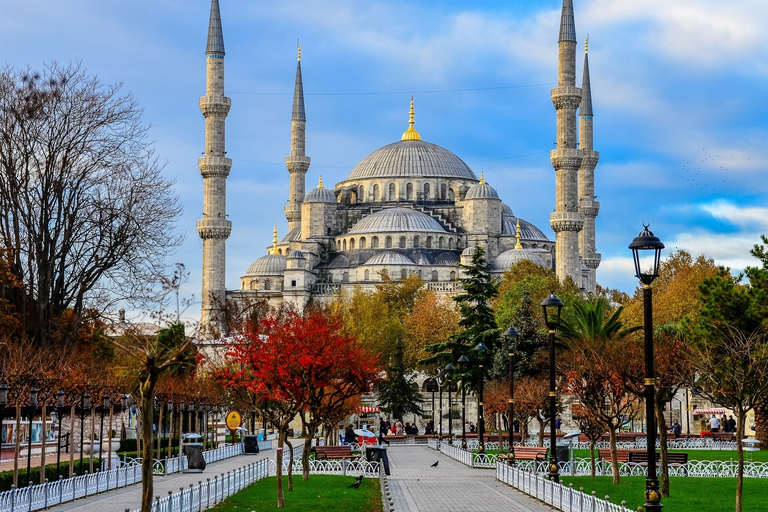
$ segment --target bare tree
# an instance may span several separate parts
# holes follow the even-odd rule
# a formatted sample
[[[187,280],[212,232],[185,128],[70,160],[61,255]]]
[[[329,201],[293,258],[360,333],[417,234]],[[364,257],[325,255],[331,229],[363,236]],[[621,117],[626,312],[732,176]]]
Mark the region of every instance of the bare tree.
[[[165,269],[165,259],[182,240],[173,231],[181,210],[171,182],[161,176],[162,169],[147,137],[148,127],[141,122],[142,111],[130,94],[122,94],[120,85],[106,85],[76,65],[62,67],[53,63],[39,73],[5,67],[0,76],[0,245],[12,251],[11,271],[23,285],[10,299],[23,321],[22,329],[40,342],[67,343],[71,324],[62,329],[56,320],[69,310],[76,317],[87,307],[104,308],[119,300],[127,300],[133,307],[144,308],[143,300],[155,298],[155,285]]]

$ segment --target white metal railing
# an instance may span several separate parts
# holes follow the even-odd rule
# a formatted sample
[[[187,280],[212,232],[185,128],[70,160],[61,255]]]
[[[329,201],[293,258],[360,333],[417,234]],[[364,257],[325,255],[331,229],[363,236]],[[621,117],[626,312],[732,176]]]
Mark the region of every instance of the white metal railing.
[[[141,465],[133,462],[116,469],[78,476],[66,479],[60,478],[56,481],[17,489],[12,487],[11,490],[0,493],[0,512],[32,511],[42,509],[99,493],[127,486],[142,481]]]
[[[597,498],[594,491],[590,496],[573,488],[572,484],[567,487],[559,483],[554,483],[544,476],[521,470],[508,464],[498,463],[496,467],[496,479],[501,481],[564,512],[632,512],[626,506],[625,502],[619,505],[612,503],[607,499]]]
[[[208,478],[204,482],[161,499],[156,499],[152,507],[152,512],[180,512],[201,511],[211,507],[255,482],[269,476],[269,462],[266,458],[259,461],[229,472],[220,476],[216,476],[212,479]]]

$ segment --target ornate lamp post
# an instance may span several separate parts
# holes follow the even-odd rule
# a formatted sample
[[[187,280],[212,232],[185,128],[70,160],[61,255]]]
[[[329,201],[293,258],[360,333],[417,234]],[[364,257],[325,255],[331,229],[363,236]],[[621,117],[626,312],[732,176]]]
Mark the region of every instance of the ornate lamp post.
[[[548,475],[551,481],[559,482],[559,474],[557,456],[556,417],[556,391],[555,368],[555,330],[559,324],[561,311],[564,305],[552,292],[550,295],[542,301],[541,305],[543,309],[545,323],[549,331],[549,366],[550,388],[549,398],[550,406],[550,458]]]
[[[79,468],[82,472],[83,464],[84,433],[84,420],[86,412],[91,410],[91,395],[87,391],[81,398],[80,415],[81,425],[80,448],[80,463]]]
[[[432,436],[435,437],[435,424],[434,420],[435,414],[435,391],[436,379],[433,377],[428,380],[429,389],[431,390],[431,396],[432,424],[433,422],[432,429]]]
[[[462,372],[461,376],[462,400],[462,437],[461,448],[465,450],[467,447],[466,438],[465,394],[466,387],[465,384],[465,378],[464,371],[466,370],[469,359],[463,354],[457,361]]]
[[[4,442],[6,440],[2,440],[2,435],[6,433],[3,425],[4,417],[4,411],[8,404],[8,391],[9,389],[4,379],[0,385],[0,442]]]
[[[628,248],[632,250],[636,274],[643,287],[644,323],[644,349],[646,373],[645,380],[646,421],[647,425],[646,433],[647,443],[648,473],[645,492],[645,509],[657,511],[663,508],[657,475],[655,451],[656,425],[654,410],[655,381],[654,370],[652,306],[652,295],[651,284],[658,275],[661,251],[665,247],[662,242],[648,230],[649,225],[644,225],[644,229],[631,243]],[[641,272],[640,251],[653,251],[653,263],[648,272]]]
[[[437,375],[436,379],[438,384],[439,390],[439,431],[438,429],[439,436],[439,440],[442,441],[443,431],[442,424],[443,426],[443,411],[442,390],[442,386],[445,379],[445,373],[441,370]]]
[[[479,364],[479,385],[478,408],[478,454],[482,456],[485,448],[484,443],[485,422],[484,417],[484,367],[483,360],[489,349],[481,342],[473,349],[478,352]]]
[[[508,407],[509,427],[509,443],[508,460],[509,464],[514,465],[515,461],[514,446],[514,374],[513,355],[517,348],[517,343],[520,333],[511,325],[502,335],[509,341],[508,363],[509,393]]]
[[[99,435],[99,459],[100,469],[102,466],[102,461],[101,463],[104,442],[103,429],[104,419],[105,413],[110,407],[110,398],[107,393],[103,398],[101,410],[100,426]]]
[[[451,396],[452,376],[455,370],[454,366],[449,363],[444,369],[446,376],[448,391],[448,434],[449,444],[452,445],[452,405]]]
[[[30,482],[31,462],[32,429],[34,413],[38,406],[38,390],[34,385],[30,388],[29,395],[29,400],[28,404],[29,408],[29,426],[27,434],[28,441],[27,464],[27,482]]]
[[[63,390],[60,389],[56,394],[56,404],[55,408],[57,415],[58,422],[57,439],[57,470],[56,474],[60,476],[60,461],[61,439],[62,423],[64,408],[64,398],[65,394]],[[71,431],[71,424],[70,429]]]

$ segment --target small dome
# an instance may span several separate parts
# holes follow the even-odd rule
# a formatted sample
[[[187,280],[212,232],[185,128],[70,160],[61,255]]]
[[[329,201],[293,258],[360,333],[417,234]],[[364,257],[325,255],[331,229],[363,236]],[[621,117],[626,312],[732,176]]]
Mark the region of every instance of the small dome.
[[[339,254],[330,261],[326,266],[328,268],[342,268],[351,267],[350,262],[348,258],[342,254]]]
[[[373,256],[365,263],[368,265],[413,265],[414,263],[410,258],[398,252],[389,250]]]
[[[323,187],[319,187],[312,190],[305,195],[303,202],[312,203],[337,203],[336,196],[332,190]]]
[[[442,252],[435,258],[434,265],[454,265],[460,261],[460,259],[458,255],[454,253],[450,252]]]
[[[512,210],[510,206],[505,203],[502,203],[501,210],[502,217],[514,217],[513,211]]]
[[[527,260],[531,261],[541,266],[546,266],[544,262],[535,252],[524,249],[513,249],[501,253],[496,259],[493,266],[496,271],[505,271],[512,267],[511,266],[520,261]]]
[[[492,187],[486,183],[481,182],[481,183],[471,186],[467,192],[465,196],[464,200],[481,199],[499,199],[497,191]]]
[[[282,275],[287,266],[286,256],[275,254],[268,254],[256,260],[247,270],[246,275],[253,276]]]
[[[445,233],[445,230],[436,219],[424,213],[407,208],[388,208],[366,216],[360,220],[349,232],[349,234],[381,233],[390,232],[436,232]]]
[[[287,235],[283,238],[280,244],[285,244],[291,242],[296,242],[301,241],[301,228],[297,227],[289,231]]]
[[[533,240],[546,242],[550,242],[546,235],[539,229],[528,221],[514,217],[503,216],[502,221],[502,236],[510,236],[514,237],[516,234],[516,224],[519,219],[521,231],[521,238],[524,240]]]
[[[432,265],[432,262],[429,257],[424,251],[420,250],[416,250],[411,253],[411,259],[418,265]]]
[[[475,253],[476,247],[475,245],[468,247],[462,251],[462,256],[470,256]]]

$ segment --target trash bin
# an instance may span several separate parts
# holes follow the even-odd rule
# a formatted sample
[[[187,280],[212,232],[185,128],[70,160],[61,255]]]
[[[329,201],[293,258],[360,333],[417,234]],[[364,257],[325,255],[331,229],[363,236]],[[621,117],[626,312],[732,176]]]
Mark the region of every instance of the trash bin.
[[[188,468],[183,471],[185,473],[198,473],[203,471],[207,465],[202,453],[202,443],[185,443],[184,446],[188,464]]]
[[[384,445],[370,445],[366,447],[366,460],[369,462],[379,462],[383,465],[385,473],[388,477],[390,475],[389,460],[388,462],[387,447]]]
[[[570,460],[569,445],[557,445],[556,450],[556,454],[558,463],[564,462],[568,462]]]
[[[258,454],[259,452],[258,440],[258,436],[254,435],[244,435],[244,454]]]

